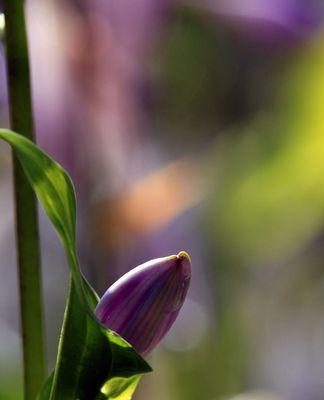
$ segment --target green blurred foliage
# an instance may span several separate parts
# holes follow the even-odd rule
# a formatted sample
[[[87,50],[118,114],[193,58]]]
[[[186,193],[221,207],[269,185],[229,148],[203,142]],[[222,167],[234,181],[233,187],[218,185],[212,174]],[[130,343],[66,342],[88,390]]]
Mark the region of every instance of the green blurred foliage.
[[[322,108],[324,97],[324,76],[322,72],[324,66],[323,47],[322,41],[317,41],[296,57],[290,69],[283,72],[282,84],[278,89],[278,100],[274,109],[263,114],[241,131],[239,138],[235,137],[226,142],[226,160],[223,169],[222,180],[217,189],[217,198],[214,204],[215,226],[219,238],[226,250],[240,264],[251,266],[291,255],[314,238],[322,228],[324,212],[324,193],[323,189],[324,171],[324,138],[323,134],[324,116]]]

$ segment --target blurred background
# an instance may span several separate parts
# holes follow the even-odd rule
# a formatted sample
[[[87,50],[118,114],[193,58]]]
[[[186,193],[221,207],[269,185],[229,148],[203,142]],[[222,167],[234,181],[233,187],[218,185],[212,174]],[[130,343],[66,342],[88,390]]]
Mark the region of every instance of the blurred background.
[[[171,332],[149,360],[155,371],[142,380],[136,399],[173,400],[323,400],[324,382],[324,1],[315,0],[26,0],[32,71],[33,96],[38,144],[64,166],[74,179],[78,200],[78,242],[83,271],[100,294],[127,270],[149,259],[186,250],[192,255],[193,277],[187,301]],[[21,400],[22,375],[14,241],[10,152],[8,146],[0,144],[0,399]],[[44,293],[46,301],[47,350],[49,367],[54,364],[67,287],[68,270],[62,248],[49,222],[40,209]],[[8,126],[5,62],[2,46],[0,57],[0,120],[2,126]]]

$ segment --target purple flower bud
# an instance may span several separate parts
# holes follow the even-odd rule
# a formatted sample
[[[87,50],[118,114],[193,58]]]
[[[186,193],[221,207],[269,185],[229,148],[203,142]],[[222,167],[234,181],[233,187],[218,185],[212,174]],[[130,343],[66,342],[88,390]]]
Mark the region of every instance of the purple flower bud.
[[[116,332],[126,340],[142,355],[148,354],[158,344],[168,331],[176,318],[184,301],[189,285],[191,274],[191,266],[190,259],[187,253],[182,251],[177,255],[151,260],[131,270],[114,283],[105,293],[96,307],[95,314],[104,326]]]

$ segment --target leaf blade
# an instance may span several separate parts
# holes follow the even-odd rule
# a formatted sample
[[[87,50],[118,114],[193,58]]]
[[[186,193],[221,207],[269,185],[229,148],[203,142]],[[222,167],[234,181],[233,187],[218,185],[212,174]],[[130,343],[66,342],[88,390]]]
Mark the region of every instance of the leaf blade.
[[[69,176],[63,168],[32,142],[20,135],[9,130],[0,129],[0,137],[11,145],[19,159],[26,175],[39,200],[61,239],[68,259],[72,277],[59,346],[57,362],[54,373],[48,379],[40,396],[40,400],[70,400],[74,399],[89,400],[99,394],[101,388],[106,381],[117,374],[121,376],[130,376],[151,371],[149,366],[135,351],[129,344],[120,338],[116,341],[117,335],[102,326],[92,312],[98,301],[98,297],[93,289],[83,276],[80,269],[76,249],[76,201],[73,184]]]

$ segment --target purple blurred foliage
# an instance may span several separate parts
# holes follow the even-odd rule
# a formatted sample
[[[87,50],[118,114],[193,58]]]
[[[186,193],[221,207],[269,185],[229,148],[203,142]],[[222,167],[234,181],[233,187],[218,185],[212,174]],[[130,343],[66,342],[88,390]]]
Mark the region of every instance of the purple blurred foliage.
[[[189,257],[185,252],[181,252],[177,255],[151,260],[133,269],[119,279],[105,292],[98,305],[95,312],[100,321],[107,327],[119,334],[132,345],[140,353],[145,355],[152,351],[167,333],[174,322],[184,302],[189,286],[191,274],[191,266]]]
[[[165,17],[167,6],[165,1],[152,2],[145,0],[134,2],[101,1],[91,2],[86,0],[74,1],[62,1],[58,4],[48,2],[40,7],[37,2],[30,0],[28,4],[29,25],[31,45],[37,132],[38,141],[49,153],[66,167],[76,181],[77,187],[82,191],[84,184],[86,193],[90,185],[93,196],[123,185],[132,180],[132,169],[128,166],[138,155],[137,151],[141,146],[141,132],[146,124],[145,103],[149,94],[144,66]],[[38,21],[45,21],[44,25]]]
[[[83,0],[83,4],[87,7],[89,13],[97,13],[103,16],[110,24],[116,45],[126,48],[129,53],[138,56],[143,55],[151,49],[152,45],[164,23],[170,6],[175,0],[139,0],[135,2],[131,0],[117,1],[119,0],[111,0],[108,2],[104,0],[93,1]]]
[[[215,23],[227,26],[257,42],[274,43],[285,43],[306,38],[320,25],[323,14],[319,2],[300,0],[242,0],[210,0],[185,2],[172,0],[109,1],[101,0],[94,1],[84,0],[49,2],[41,6],[34,0],[28,0],[28,7],[37,132],[39,143],[67,168],[81,188],[86,185],[85,192],[89,191],[89,183],[93,196],[99,196],[133,181],[134,174],[146,172],[148,167],[143,161],[145,134],[149,129],[146,107],[150,99],[150,80],[147,63],[156,43],[171,21],[170,16],[177,6],[192,6],[205,11],[208,15],[217,17]],[[137,170],[131,167],[135,162]]]
[[[213,0],[209,0],[199,1],[193,0],[193,3],[209,12],[213,13],[225,24],[242,36],[245,36],[256,42],[276,45],[294,43],[309,38],[319,27],[323,22],[324,11],[323,6],[320,1],[316,0]]]

